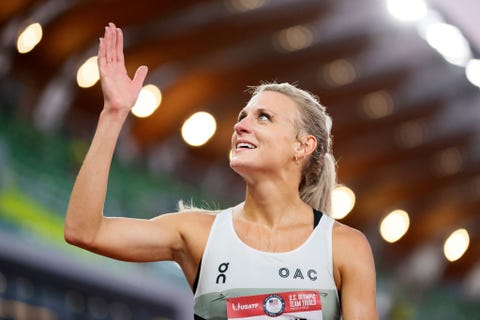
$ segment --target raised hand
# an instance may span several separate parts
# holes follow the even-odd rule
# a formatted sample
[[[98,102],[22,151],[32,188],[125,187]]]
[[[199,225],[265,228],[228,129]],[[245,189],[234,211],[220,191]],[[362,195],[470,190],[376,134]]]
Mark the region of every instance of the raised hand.
[[[141,89],[148,71],[147,66],[141,66],[137,69],[133,79],[128,76],[125,65],[123,50],[123,34],[120,28],[118,28],[112,23],[106,26],[104,37],[100,38],[100,42],[98,52],[98,65],[100,73],[101,83],[104,99],[104,110],[117,111],[128,113],[133,106]]]

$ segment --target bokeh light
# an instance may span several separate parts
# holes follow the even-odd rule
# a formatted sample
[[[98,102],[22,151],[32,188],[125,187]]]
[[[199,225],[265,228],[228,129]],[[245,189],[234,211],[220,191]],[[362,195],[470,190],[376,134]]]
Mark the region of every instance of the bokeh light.
[[[466,251],[468,247],[470,242],[470,238],[468,233],[466,229],[458,229],[449,236],[445,242],[444,247],[444,254],[447,259],[452,262],[457,260],[461,258]]]
[[[182,127],[181,131],[184,141],[188,144],[192,146],[200,146],[206,143],[214,134],[216,130],[216,122],[214,117],[210,114],[202,111],[194,114],[185,121]]]
[[[467,79],[474,85],[478,87],[480,87],[480,60],[478,59],[472,59],[467,63],[465,72],[466,72]]]
[[[100,78],[97,62],[97,56],[92,56],[85,61],[80,67],[77,72],[76,80],[79,87],[84,88],[88,88],[94,86]]]
[[[17,42],[17,48],[18,52],[23,54],[29,52],[41,41],[43,34],[42,26],[38,23],[32,23],[23,30],[18,37]]]
[[[382,221],[380,227],[380,231],[381,235],[385,241],[392,243],[397,241],[407,232],[409,227],[410,221],[408,213],[402,210],[394,210],[385,217]]]
[[[332,217],[336,219],[342,219],[350,213],[354,206],[356,197],[354,193],[351,189],[347,187],[342,185],[343,186],[338,186],[333,190],[332,195]]]
[[[136,102],[131,111],[136,117],[143,118],[150,116],[159,106],[162,100],[162,96],[159,88],[152,84],[148,84],[143,87]]]
[[[427,12],[427,8],[426,3],[422,0],[387,0],[387,8],[391,15],[397,19],[401,21],[417,21],[421,19],[425,16]]]
[[[465,66],[471,57],[471,53],[468,41],[466,39],[458,28],[452,25],[444,23],[432,23],[426,30],[426,40],[430,46],[437,50],[448,62],[460,66]]]

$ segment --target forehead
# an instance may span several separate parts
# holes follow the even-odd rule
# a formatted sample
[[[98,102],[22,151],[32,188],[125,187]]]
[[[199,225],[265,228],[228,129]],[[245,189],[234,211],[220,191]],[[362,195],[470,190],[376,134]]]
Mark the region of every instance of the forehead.
[[[256,109],[264,109],[269,110],[273,112],[288,115],[296,115],[297,111],[297,105],[291,98],[284,94],[274,91],[262,91],[251,98],[244,109],[241,111],[243,112]]]

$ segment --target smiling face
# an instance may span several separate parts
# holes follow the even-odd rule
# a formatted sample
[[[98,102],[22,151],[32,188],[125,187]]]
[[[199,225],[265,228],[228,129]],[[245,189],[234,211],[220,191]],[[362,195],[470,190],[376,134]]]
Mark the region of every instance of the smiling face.
[[[238,120],[234,127],[234,131],[232,137],[232,154],[230,162],[231,168],[243,177],[252,172],[258,171],[267,172],[273,172],[288,168],[295,164],[294,159],[296,146],[298,148],[297,129],[298,110],[294,101],[285,95],[274,91],[262,91],[251,99],[245,108],[240,112]]]

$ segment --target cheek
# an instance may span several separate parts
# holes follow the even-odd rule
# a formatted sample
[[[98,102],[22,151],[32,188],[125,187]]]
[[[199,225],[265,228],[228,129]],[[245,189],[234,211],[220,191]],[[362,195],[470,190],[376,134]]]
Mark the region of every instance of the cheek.
[[[276,136],[276,138],[271,140],[271,144],[272,148],[274,148],[276,153],[280,153],[284,154],[288,157],[294,156],[293,155],[296,149],[297,142],[296,138],[293,137],[289,134],[280,133],[280,134]]]

